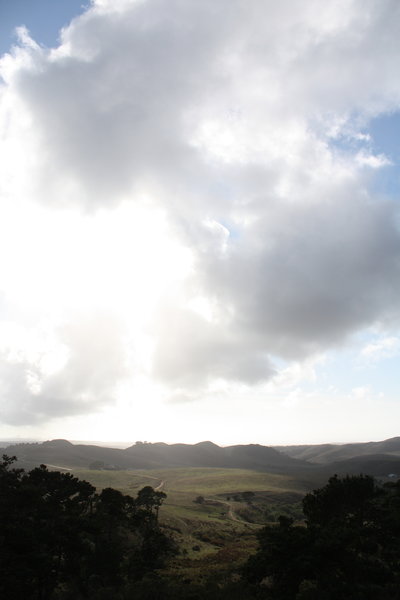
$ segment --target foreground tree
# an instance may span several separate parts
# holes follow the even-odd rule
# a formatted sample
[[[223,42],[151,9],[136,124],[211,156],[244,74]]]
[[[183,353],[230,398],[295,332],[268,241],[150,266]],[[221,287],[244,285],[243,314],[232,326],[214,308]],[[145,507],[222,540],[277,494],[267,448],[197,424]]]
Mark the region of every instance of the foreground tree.
[[[370,476],[359,476],[340,479],[336,476],[331,478],[326,486],[307,495],[303,501],[303,509],[306,521],[304,526],[295,526],[292,520],[281,517],[279,526],[266,526],[259,534],[260,549],[256,555],[249,560],[245,569],[245,579],[257,584],[259,597],[289,600],[370,600],[392,600],[400,598],[400,483],[378,486]]]
[[[19,469],[12,468],[13,458],[4,456],[0,468],[0,597],[16,600],[28,598],[38,600],[96,597],[97,590],[113,590],[113,595],[129,581],[136,581],[162,564],[162,559],[173,547],[158,526],[158,510],[166,495],[149,488],[141,491],[136,499],[109,488],[97,495],[94,487],[86,481],[82,481],[70,474],[47,470],[44,465],[29,472]]]

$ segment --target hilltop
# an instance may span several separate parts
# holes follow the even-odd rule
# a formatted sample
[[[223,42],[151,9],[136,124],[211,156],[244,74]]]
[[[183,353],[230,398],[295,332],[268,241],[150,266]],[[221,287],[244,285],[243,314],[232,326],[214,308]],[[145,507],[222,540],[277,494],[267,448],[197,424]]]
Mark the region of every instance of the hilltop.
[[[195,468],[249,469],[273,473],[290,474],[298,476],[314,473],[326,476],[332,473],[367,473],[379,477],[400,474],[400,436],[382,441],[339,445],[331,444],[286,446],[277,446],[273,447],[254,444],[222,447],[210,441],[206,441],[195,444],[175,444],[138,442],[124,449],[82,444],[74,444],[67,440],[61,439],[50,440],[42,443],[23,443],[10,445],[3,449],[5,454],[17,456],[20,466],[30,468],[44,463],[51,468],[64,469],[87,468],[109,470],[142,469]]]
[[[145,443],[139,442],[125,449],[110,448],[93,445],[74,444],[62,438],[41,443],[25,443],[7,446],[4,450],[6,454],[17,456],[20,465],[28,468],[41,464],[62,469],[77,468],[132,469],[144,469],[190,467],[206,467],[255,469],[273,472],[286,472],[308,466],[308,462],[291,457],[270,447],[255,444],[221,447],[209,441],[201,442],[193,445],[187,444]]]
[[[344,460],[353,459],[356,457],[366,457],[374,455],[383,455],[392,456],[400,458],[400,437],[394,437],[382,441],[361,443],[333,444],[299,445],[277,446],[273,446],[273,448],[293,458],[304,460],[318,464],[327,464]]]

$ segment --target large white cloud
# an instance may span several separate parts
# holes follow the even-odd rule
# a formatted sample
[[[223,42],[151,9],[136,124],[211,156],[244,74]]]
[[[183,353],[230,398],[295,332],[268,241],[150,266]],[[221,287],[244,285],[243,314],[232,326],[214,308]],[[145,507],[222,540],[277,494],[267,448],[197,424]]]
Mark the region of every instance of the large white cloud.
[[[274,356],[299,360],[344,342],[355,332],[374,323],[398,319],[400,240],[398,230],[398,209],[393,199],[376,197],[371,183],[386,159],[372,155],[366,137],[358,135],[373,117],[400,108],[400,83],[398,78],[400,9],[396,1],[385,0],[248,2],[241,0],[191,2],[178,0],[117,1],[96,0],[87,12],[63,31],[59,48],[48,50],[39,46],[21,29],[21,44],[1,60],[1,159],[8,172],[0,184],[4,207],[27,202],[54,210],[69,208],[82,212],[82,219],[94,219],[99,210],[109,210],[126,228],[126,214],[120,207],[130,202],[141,208],[135,214],[152,240],[100,254],[107,263],[104,282],[131,298],[135,324],[114,293],[107,301],[125,323],[131,339],[120,347],[120,326],[111,325],[104,341],[113,357],[101,376],[95,375],[94,362],[104,362],[91,344],[74,342],[72,357],[56,375],[48,376],[41,392],[26,397],[16,389],[24,363],[3,362],[0,377],[20,398],[25,422],[36,409],[38,415],[68,414],[111,401],[113,387],[130,371],[128,358],[135,354],[135,366],[146,363],[147,374],[176,389],[202,389],[219,379],[252,385],[270,379],[276,371]],[[169,225],[155,234],[142,212],[161,211]],[[84,264],[98,273],[98,261],[86,261],[93,238],[88,234],[86,247],[81,234],[78,248]],[[140,349],[128,349],[135,336],[146,341],[146,359],[137,359]],[[78,320],[70,325],[81,339],[94,336]],[[100,307],[101,285],[82,301]],[[163,281],[169,256],[179,261],[179,277],[172,269]],[[126,286],[126,277],[134,279],[141,301],[135,304],[132,286]],[[338,140],[353,139],[354,150],[341,151]],[[37,265],[40,283],[50,267],[46,260]],[[173,254],[169,245],[173,236],[180,246]],[[57,337],[61,316],[51,324]],[[17,409],[4,418],[18,422]],[[21,277],[29,276],[20,263]],[[79,260],[73,260],[79,274]]]
[[[112,403],[115,395],[117,384],[127,375],[126,352],[124,345],[124,335],[119,321],[114,315],[104,313],[79,314],[62,327],[57,338],[48,333],[53,339],[51,344],[43,345],[44,330],[39,333],[43,346],[31,342],[35,335],[32,331],[23,333],[31,339],[22,346],[16,347],[17,331],[12,331],[12,343],[3,348],[0,357],[0,387],[2,399],[0,417],[3,422],[18,425],[41,423],[49,418],[90,413]]]

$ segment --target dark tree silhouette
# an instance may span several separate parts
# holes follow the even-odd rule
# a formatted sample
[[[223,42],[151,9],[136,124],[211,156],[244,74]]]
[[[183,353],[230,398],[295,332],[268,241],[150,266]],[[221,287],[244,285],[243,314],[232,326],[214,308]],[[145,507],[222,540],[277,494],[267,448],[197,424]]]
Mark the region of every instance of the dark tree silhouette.
[[[259,532],[260,549],[248,562],[244,574],[247,580],[258,585],[260,597],[290,600],[377,600],[400,599],[400,483],[378,486],[371,477],[361,475],[340,479],[336,476],[331,478],[326,486],[307,495],[303,501],[305,525],[294,525],[292,520],[281,516],[279,526],[268,526]]]
[[[41,600],[95,597],[96,590],[112,590],[115,595],[118,589],[129,581],[136,581],[162,564],[162,559],[173,547],[158,525],[158,512],[165,495],[148,487],[140,491],[136,499],[109,488],[97,494],[94,487],[86,481],[82,481],[70,474],[47,470],[44,465],[29,472],[11,467],[15,457],[3,456],[3,461],[0,465],[0,597],[15,600],[24,599]]]

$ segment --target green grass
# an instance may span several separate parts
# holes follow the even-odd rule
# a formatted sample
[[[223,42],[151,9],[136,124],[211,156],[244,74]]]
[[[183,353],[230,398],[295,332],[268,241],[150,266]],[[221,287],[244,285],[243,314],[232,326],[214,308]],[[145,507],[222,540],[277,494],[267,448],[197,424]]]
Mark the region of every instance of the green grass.
[[[297,499],[310,489],[311,485],[288,476],[241,469],[199,468],[176,468],[174,469],[152,470],[97,471],[93,470],[75,469],[73,474],[92,483],[99,491],[105,487],[112,487],[126,494],[135,495],[144,485],[150,485],[155,488],[163,482],[162,490],[168,495],[161,512],[163,520],[174,520],[182,521],[193,520],[211,522],[232,521],[229,515],[229,507],[234,511],[243,504],[234,501],[233,496],[245,491],[254,491],[257,495],[257,502],[267,502],[270,495],[270,503],[278,500],[285,495],[292,494]],[[207,500],[203,505],[194,502],[197,496],[202,496]],[[229,502],[230,507],[225,503]]]
[[[287,476],[240,469],[200,468],[176,468],[178,469],[155,470],[146,471],[146,473],[166,482],[166,490],[189,491],[194,494],[200,495],[233,493],[248,490],[255,490],[264,491],[268,490],[285,491],[305,491],[303,484]]]
[[[135,491],[146,485],[151,485],[155,487],[163,481],[165,482],[163,489],[167,493],[175,492],[180,493],[190,493],[194,498],[198,495],[211,495],[232,494],[248,490],[253,491],[272,491],[280,493],[289,492],[297,492],[304,493],[310,489],[309,483],[284,475],[274,474],[242,469],[196,468],[175,468],[177,469],[147,470],[100,471],[84,469],[74,469],[73,471],[76,476],[89,481],[98,488],[113,487],[122,491],[127,490]]]
[[[303,476],[296,477],[242,469],[200,468],[172,468],[168,469],[105,471],[74,469],[73,474],[92,483],[99,491],[106,487],[112,487],[133,496],[146,485],[156,488],[163,482],[162,490],[168,495],[160,511],[160,522],[168,534],[174,538],[179,548],[179,555],[171,561],[167,568],[169,575],[200,582],[211,573],[229,572],[243,564],[257,546],[256,531],[264,524],[267,505],[271,514],[278,514],[281,505],[292,509],[305,493],[316,487],[315,482],[305,480]],[[249,490],[255,493],[250,505],[244,501],[240,494]],[[205,502],[201,504],[194,502],[198,496],[203,496]]]
[[[107,487],[111,487],[120,491],[124,494],[127,494],[135,496],[140,489],[147,485],[155,487],[162,481],[157,478],[153,477],[151,473],[147,474],[147,472],[126,470],[110,471],[112,470],[94,470],[74,468],[72,473],[79,478],[87,481],[96,487],[98,492]]]
[[[177,468],[175,469],[151,470],[97,471],[93,470],[75,469],[73,474],[92,483],[99,491],[105,487],[112,487],[126,494],[136,495],[137,491],[146,485],[156,487],[164,482],[162,489],[168,496],[162,511],[167,515],[202,519],[220,519],[227,510],[227,506],[199,505],[194,502],[197,496],[202,496],[207,499],[218,501],[226,501],[228,497],[233,502],[233,496],[244,491],[251,491],[260,493],[267,492],[273,497],[277,498],[281,495],[291,493],[303,494],[310,489],[311,485],[288,476],[241,469],[199,468]]]
[[[175,468],[171,469],[104,471],[81,469],[74,469],[73,474],[92,483],[99,491],[106,487],[112,487],[119,490],[123,493],[135,496],[142,487],[149,485],[156,489],[163,481],[162,491],[166,493],[167,497],[160,511],[160,522],[172,535],[178,543],[181,553],[181,564],[186,561],[192,566],[207,560],[211,553],[217,556],[243,556],[256,545],[255,531],[264,523],[265,505],[275,506],[281,502],[298,502],[301,497],[313,487],[312,483],[289,476],[242,469],[198,468]],[[247,490],[256,493],[251,506],[243,501],[235,501],[234,497]],[[203,496],[205,501],[202,505],[194,502],[198,496]],[[253,519],[253,523],[246,521],[247,517]]]

